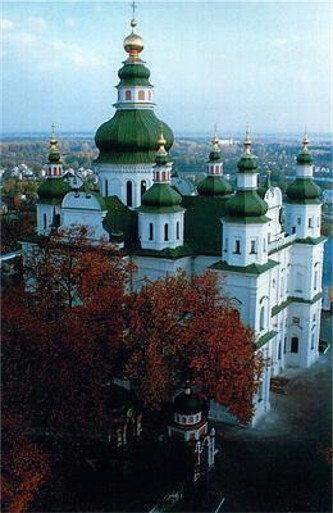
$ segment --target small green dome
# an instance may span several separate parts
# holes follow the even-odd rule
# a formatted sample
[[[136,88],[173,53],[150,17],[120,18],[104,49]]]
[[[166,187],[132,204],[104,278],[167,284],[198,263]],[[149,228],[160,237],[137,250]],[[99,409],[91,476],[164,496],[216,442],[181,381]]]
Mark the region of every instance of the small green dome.
[[[41,183],[38,190],[38,195],[41,200],[62,200],[65,195],[72,190],[69,184],[64,181],[62,177],[58,177],[54,178],[48,178]]]
[[[286,194],[289,200],[295,201],[300,200],[318,200],[321,194],[321,190],[319,186],[313,181],[312,177],[298,177],[286,188]]]
[[[297,157],[297,163],[300,165],[310,165],[313,163],[313,159],[311,153],[306,149],[304,149]]]
[[[132,85],[151,86],[151,84],[149,81],[150,74],[150,70],[144,65],[142,61],[138,61],[130,62],[125,61],[124,66],[119,70],[118,75],[120,80],[119,86],[128,86]]]
[[[96,131],[95,140],[96,145],[100,152],[97,162],[117,163],[121,164],[148,163],[153,163],[155,160],[156,148],[156,142],[159,137],[162,124],[166,144],[165,146],[168,151],[172,145],[174,140],[172,130],[164,123],[157,118],[153,110],[149,109],[128,109],[123,110],[118,110],[110,120],[102,124]]]
[[[174,413],[189,415],[199,413],[203,411],[204,405],[203,400],[195,394],[191,393],[183,392],[177,396],[174,402],[173,409]]]
[[[256,159],[253,155],[245,153],[238,162],[237,165],[238,168],[240,173],[256,172],[258,165],[256,161]]]
[[[267,202],[260,198],[256,190],[239,190],[226,202],[225,207],[226,214],[232,217],[261,217],[267,212],[268,208]]]
[[[172,188],[169,184],[165,183],[154,183],[144,194],[141,202],[142,206],[149,207],[171,207],[180,205],[182,201],[181,195]]]
[[[224,196],[232,193],[232,186],[224,177],[220,176],[210,176],[205,177],[197,186],[197,190],[200,195],[213,196]]]
[[[213,148],[211,152],[209,154],[209,162],[215,162],[213,163],[220,161],[221,157],[221,153],[219,149],[215,148]]]

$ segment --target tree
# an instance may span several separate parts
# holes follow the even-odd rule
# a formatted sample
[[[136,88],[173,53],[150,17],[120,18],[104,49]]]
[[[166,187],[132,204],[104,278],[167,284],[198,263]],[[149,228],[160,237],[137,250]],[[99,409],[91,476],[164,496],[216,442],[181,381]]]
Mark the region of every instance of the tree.
[[[28,439],[24,432],[24,426],[19,416],[15,416],[5,413],[2,417],[2,469],[1,482],[2,496],[4,511],[11,513],[23,513],[39,492],[41,486],[46,482],[49,477],[50,471],[49,463],[47,454],[35,443]]]
[[[184,271],[179,271],[176,276],[168,276],[153,283],[146,282],[140,291],[130,297],[132,308],[128,309],[128,328],[125,339],[128,356],[126,371],[127,375],[135,384],[140,395],[147,407],[154,409],[159,408],[166,399],[188,380],[200,387],[202,395],[208,399],[214,398],[224,405],[244,423],[250,421],[253,411],[253,396],[257,388],[262,367],[262,357],[255,354],[253,330],[243,325],[237,312],[226,299],[221,299],[214,275],[208,272],[188,280]]]
[[[125,328],[124,315],[126,287],[130,276],[130,267],[115,248],[101,242],[92,245],[87,231],[82,227],[74,227],[70,230],[58,232],[49,238],[41,239],[39,244],[26,260],[24,268],[30,292],[19,287],[3,298],[3,356],[4,408],[11,406],[17,413],[28,411],[27,420],[34,429],[45,429],[72,434],[106,432],[109,426],[111,406],[108,402],[107,383],[111,380],[119,364],[120,342]]]

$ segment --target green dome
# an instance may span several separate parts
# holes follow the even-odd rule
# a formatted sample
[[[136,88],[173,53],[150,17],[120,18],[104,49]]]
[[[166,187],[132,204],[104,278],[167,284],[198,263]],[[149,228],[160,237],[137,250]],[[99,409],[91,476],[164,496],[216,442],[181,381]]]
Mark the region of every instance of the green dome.
[[[219,149],[213,149],[209,154],[209,162],[214,162],[220,161],[221,157],[221,153]]]
[[[311,153],[306,149],[304,149],[297,157],[297,163],[300,165],[310,165],[313,163],[313,159]]]
[[[155,183],[143,195],[141,203],[143,207],[171,207],[178,206],[182,203],[182,198],[180,194],[173,189],[169,184],[165,183]]]
[[[51,147],[51,149],[49,153],[49,157],[48,158],[50,163],[59,163],[60,161],[60,155],[59,150],[55,147]]]
[[[238,191],[226,202],[225,206],[225,210],[228,215],[234,217],[261,217],[267,212],[268,208],[267,202],[260,198],[256,190],[245,190],[243,191]]]
[[[256,159],[253,155],[245,153],[238,162],[237,165],[239,172],[247,173],[250,172],[256,172],[256,171],[258,167],[256,160]]]
[[[289,200],[295,201],[300,200],[318,200],[321,194],[321,190],[319,186],[313,181],[312,177],[298,177],[288,186],[286,190],[286,194]]]
[[[162,127],[166,143],[166,149],[169,150],[173,143],[173,134],[171,129],[157,118],[153,110],[149,109],[131,109],[127,110],[118,110],[110,120],[102,124],[96,132],[95,138],[95,142],[100,152],[97,162],[121,164],[152,163],[155,161],[156,145]]]
[[[119,70],[118,74],[120,82],[117,87],[122,86],[131,86],[135,85],[144,86],[151,86],[151,83],[149,81],[150,74],[150,70],[144,65],[142,61],[129,62],[125,61],[124,66]]]
[[[41,200],[62,200],[65,195],[72,190],[69,184],[64,181],[62,177],[58,177],[54,178],[48,178],[40,184],[38,191],[38,195]]]
[[[206,176],[197,186],[198,193],[201,195],[214,196],[223,196],[232,193],[232,187],[230,183],[224,178],[220,176]]]
[[[179,394],[176,398],[174,402],[173,409],[174,413],[189,415],[198,413],[202,412],[204,407],[203,400],[196,395],[197,394],[183,392],[185,393]]]

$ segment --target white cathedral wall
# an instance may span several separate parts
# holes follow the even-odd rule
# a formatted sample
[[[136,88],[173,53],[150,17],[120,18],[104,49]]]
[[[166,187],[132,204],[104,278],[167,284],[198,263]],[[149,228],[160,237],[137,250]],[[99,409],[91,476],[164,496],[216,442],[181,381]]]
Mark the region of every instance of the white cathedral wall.
[[[291,273],[291,284],[290,295],[304,299],[311,300],[317,294],[322,291],[322,278],[323,256],[323,242],[315,245],[309,244],[295,243],[293,246],[293,255]]]
[[[67,229],[74,225],[80,224],[86,226],[92,232],[93,236],[97,239],[102,239],[109,240],[109,236],[108,232],[104,229],[103,225],[103,221],[107,211],[92,211],[81,209],[70,209],[62,208],[62,221],[61,228]]]
[[[40,234],[47,234],[51,231],[49,227],[53,220],[54,206],[55,205],[49,204],[37,204],[37,233]],[[56,209],[58,209],[58,206],[55,206]]]
[[[311,237],[316,238],[320,236],[321,218],[321,204],[310,204],[306,205],[289,203],[285,205],[284,213],[285,215],[285,229],[288,234],[296,233],[297,238],[304,238]]]
[[[242,223],[234,223],[222,221],[223,227],[222,256],[222,260],[226,261],[229,265],[240,266],[246,266],[252,264],[252,263],[263,264],[267,262],[268,249],[267,234],[267,223],[250,223],[246,224]],[[238,243],[239,245],[239,252],[238,249]]]
[[[171,213],[139,213],[139,237],[142,249],[164,250],[162,249],[169,248],[174,249],[180,246],[183,246],[184,222],[184,210]],[[168,234],[167,240],[165,240],[165,227],[167,224]],[[153,227],[152,239],[150,239],[150,225]]]
[[[115,195],[126,205],[128,204],[127,191],[127,182],[132,183],[132,204],[129,208],[136,208],[141,205],[141,186],[142,182],[146,182],[146,189],[150,188],[153,182],[153,177],[152,164],[135,164],[131,165],[105,164],[95,164],[95,170],[99,177],[101,196],[106,197]]]
[[[137,270],[133,273],[132,280],[132,287],[134,291],[140,289],[146,279],[152,282],[160,278],[164,278],[167,274],[174,275],[179,268],[184,269],[189,276],[192,268],[192,257],[185,257],[180,259],[174,260],[163,258],[154,258],[142,256],[133,256],[132,259],[133,263],[137,265]]]

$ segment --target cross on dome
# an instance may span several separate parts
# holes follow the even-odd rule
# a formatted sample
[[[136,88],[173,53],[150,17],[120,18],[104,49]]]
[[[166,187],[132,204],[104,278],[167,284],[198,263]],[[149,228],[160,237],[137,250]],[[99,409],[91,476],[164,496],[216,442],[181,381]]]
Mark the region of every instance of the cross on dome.
[[[251,152],[251,147],[252,143],[250,135],[250,129],[248,124],[247,123],[246,130],[246,134],[244,143],[245,149],[245,153],[249,155]]]
[[[305,129],[303,138],[302,143],[305,151],[306,150],[307,152],[309,143],[310,142],[308,138],[307,131],[307,126],[305,126]]]

